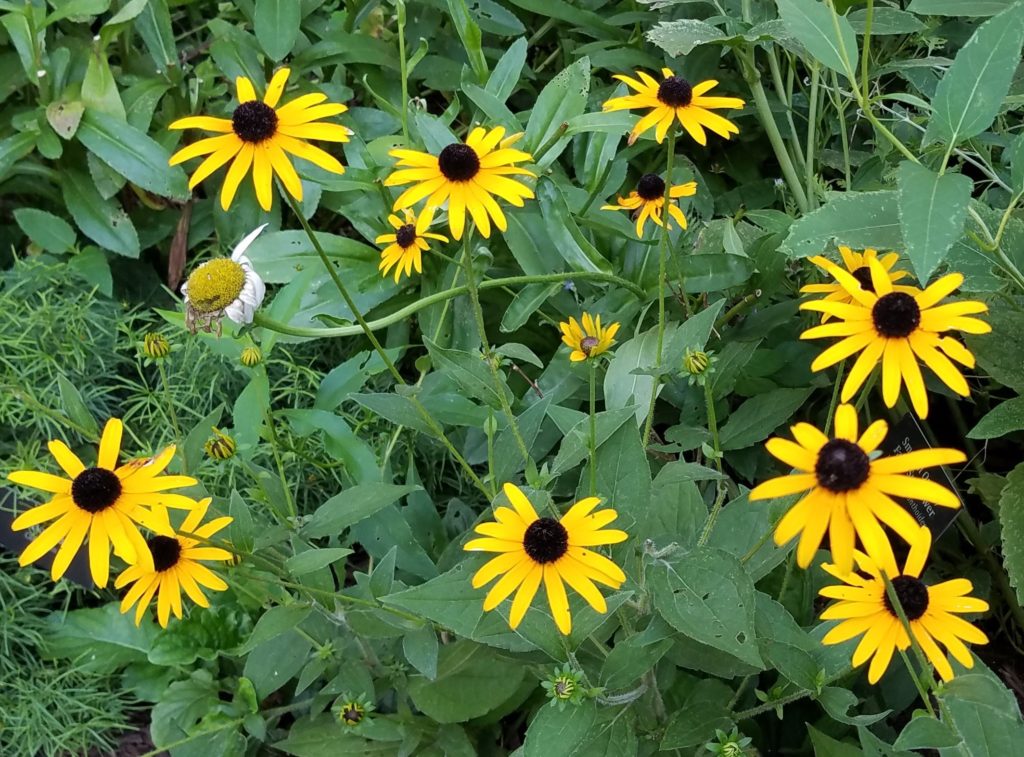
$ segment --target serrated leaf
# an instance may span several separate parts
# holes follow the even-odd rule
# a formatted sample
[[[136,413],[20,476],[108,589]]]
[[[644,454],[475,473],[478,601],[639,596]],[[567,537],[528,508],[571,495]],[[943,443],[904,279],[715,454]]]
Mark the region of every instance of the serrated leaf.
[[[667,22],[661,22],[649,30],[646,35],[648,40],[662,49],[670,56],[675,57],[689,54],[696,46],[725,39],[729,36],[720,29],[704,21],[693,19],[681,19]]]
[[[972,180],[961,174],[947,173],[940,175],[921,165],[905,160],[898,169],[898,195],[900,224],[907,252],[919,282],[927,282],[934,271],[944,260],[953,243],[961,236],[973,187]]]
[[[968,438],[977,439],[988,439],[997,438],[1016,431],[1024,430],[1024,397],[1016,397],[1000,404],[987,413],[967,434]]]
[[[513,396],[506,383],[499,378],[497,386],[491,371],[484,362],[485,358],[480,354],[445,348],[425,337],[424,343],[430,354],[436,369],[442,374],[453,381],[458,387],[468,395],[484,402],[499,411],[503,405],[502,394],[508,403],[512,402]]]
[[[827,203],[816,210],[806,214],[791,226],[789,234],[780,247],[780,251],[793,257],[805,257],[818,254],[833,242],[847,245],[855,249],[901,249],[903,245],[898,210],[898,193],[894,191],[850,192],[832,195]]]
[[[856,35],[848,20],[829,6],[817,0],[776,0],[782,20],[786,28],[815,58],[826,66],[854,80],[859,58]]]
[[[1024,464],[1019,464],[1007,477],[1007,483],[1000,496],[999,515],[1003,553],[1003,564],[1011,583],[1016,589],[1018,602],[1024,602]]]

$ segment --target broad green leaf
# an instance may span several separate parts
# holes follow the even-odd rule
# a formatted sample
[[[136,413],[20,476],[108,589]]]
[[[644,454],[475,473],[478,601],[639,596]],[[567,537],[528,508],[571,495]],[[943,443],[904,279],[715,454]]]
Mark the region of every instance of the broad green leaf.
[[[790,419],[805,402],[813,390],[811,388],[793,389],[782,388],[766,392],[750,398],[734,411],[720,431],[719,439],[722,450],[743,449],[765,439],[777,428]]]
[[[676,261],[674,266],[679,272],[683,290],[688,293],[720,292],[744,283],[749,279],[754,270],[754,263],[750,258],[724,253],[719,254],[700,254],[686,255]]]
[[[436,633],[433,627],[428,624],[420,628],[407,632],[403,639],[403,652],[411,665],[429,680],[433,680],[437,677],[439,646]]]
[[[96,671],[110,673],[131,663],[145,660],[156,635],[155,625],[147,623],[136,627],[131,616],[121,614],[116,604],[111,603],[98,608],[76,610],[69,612],[56,612],[47,619],[48,628],[44,636],[43,654],[47,659],[62,658]]]
[[[1024,42],[1024,5],[1018,3],[982,24],[958,52],[954,61],[939,83],[932,101],[933,110],[924,139],[925,144],[939,139],[953,146],[990,128],[1007,94],[1020,58],[1022,42]]]
[[[715,679],[704,679],[696,682],[687,694],[685,699],[674,711],[665,728],[660,747],[662,751],[688,749],[692,753],[692,748],[714,740],[716,728],[729,732],[732,725],[729,704],[733,696],[733,690],[723,682]]]
[[[14,210],[13,214],[18,225],[31,241],[48,252],[57,253],[66,252],[74,247],[76,240],[75,232],[65,220],[46,211],[33,208],[20,208]]]
[[[344,529],[353,525],[396,502],[402,497],[421,488],[417,486],[411,486],[376,483],[367,483],[352,487],[329,499],[312,514],[302,530],[303,535],[310,538],[339,535]]]
[[[132,221],[118,204],[112,200],[104,199],[97,191],[91,179],[79,171],[71,169],[62,172],[61,187],[65,204],[76,224],[81,231],[100,246],[118,254],[137,259],[140,252],[139,240]]]
[[[400,395],[387,393],[364,393],[351,397],[355,402],[394,424],[407,427],[428,435],[435,435],[430,426],[411,399]]]
[[[126,118],[125,108],[119,94],[118,89],[106,57],[101,50],[94,48],[89,51],[87,67],[81,87],[81,100],[88,109],[102,112],[122,121]]]
[[[813,655],[819,647],[819,643],[803,630],[786,608],[764,593],[756,592],[756,626],[759,650],[765,662],[782,676],[801,688],[810,691],[815,691],[818,684],[817,678],[820,668]]]
[[[1016,397],[1000,404],[987,413],[967,434],[968,438],[977,439],[988,439],[997,438],[1016,431],[1024,430],[1024,397]]]
[[[596,491],[608,506],[613,507],[619,514],[619,519],[614,527],[624,529],[632,533],[632,524],[644,519],[650,506],[651,475],[647,456],[640,437],[640,429],[634,424],[625,422],[597,449],[596,474]],[[589,488],[590,468],[589,463],[580,479],[577,492],[577,500],[590,494]]]
[[[453,381],[459,388],[471,397],[478,399],[499,410],[502,408],[502,394],[506,402],[511,403],[513,399],[511,391],[498,372],[499,382],[496,388],[493,374],[485,363],[485,357],[481,354],[445,348],[424,337],[424,342],[430,354],[435,368],[442,374]]]
[[[788,236],[780,247],[780,251],[792,257],[804,257],[819,254],[831,243],[844,244],[856,249],[874,248],[879,249],[899,249],[903,247],[898,209],[898,194],[895,190],[874,192],[850,192],[833,194],[825,205],[805,215],[792,225]]]
[[[523,141],[523,149],[533,154],[539,168],[544,168],[557,158],[571,138],[563,133],[557,137],[569,119],[583,113],[586,108],[591,76],[590,58],[583,56],[553,77],[538,95],[530,116]],[[542,147],[545,151],[542,156],[538,154]]]
[[[616,643],[602,664],[599,682],[609,689],[627,688],[651,670],[665,654],[672,645],[673,629],[659,619],[653,619],[647,629]]]
[[[821,63],[854,81],[859,57],[856,35],[848,20],[823,2],[816,0],[776,0],[782,20],[787,30]]]
[[[919,164],[904,160],[898,171],[898,194],[900,222],[907,253],[919,282],[927,282],[934,271],[944,260],[953,243],[961,236],[973,185],[972,180],[963,174],[947,173],[940,175]]]
[[[468,9],[466,0],[447,0],[448,10],[472,68],[479,82],[482,83],[486,81],[488,74],[488,68],[485,56],[482,49],[482,34],[479,26],[473,19]]]
[[[544,177],[537,181],[537,200],[546,223],[550,243],[558,252],[573,270],[579,270],[611,273],[613,269],[611,264],[582,233],[567,205],[564,196],[554,181]]]
[[[455,723],[486,715],[506,701],[518,689],[527,669],[518,662],[503,658],[485,647],[467,640],[460,640],[444,646],[440,651],[436,678],[432,680],[424,678],[412,678],[409,682],[408,693],[417,708],[437,723]]]
[[[890,710],[870,715],[852,715],[848,714],[852,708],[856,707],[859,701],[857,695],[848,689],[841,688],[836,686],[826,686],[815,698],[833,719],[845,724],[857,726],[865,726],[870,725],[883,719],[889,714]]]
[[[659,23],[647,32],[647,39],[673,57],[688,55],[696,46],[726,39],[730,36],[718,28],[704,21],[693,19],[683,19]]]
[[[334,563],[352,554],[352,550],[345,548],[324,548],[308,550],[289,557],[285,562],[285,568],[294,576],[300,576],[318,570]]]
[[[973,757],[977,755],[1007,755],[1017,753],[1024,738],[1024,725],[1017,700],[1001,681],[981,663],[976,662],[974,669],[966,673],[958,673],[957,677],[944,686],[940,699],[952,721],[949,725],[964,740],[960,746],[941,750],[944,757]]]
[[[169,152],[145,134],[123,121],[99,111],[88,108],[76,133],[78,140],[105,163],[133,183],[155,194],[178,200],[186,199],[189,193],[186,176],[180,166],[168,166]]]
[[[1010,154],[1011,174],[1011,180],[1014,191],[1018,193],[1024,192],[1024,132],[1015,138],[1008,149]]]
[[[872,36],[912,34],[924,30],[926,25],[911,13],[893,8],[875,6],[873,12],[871,30]],[[864,34],[866,30],[867,12],[864,8],[849,13],[847,17],[852,27],[857,34]]]
[[[1024,363],[1020,360],[1024,352],[1024,314],[1000,306],[982,317],[992,325],[992,331],[987,334],[967,336],[965,340],[967,346],[974,354],[980,367],[993,379],[1019,393],[1024,393]]]
[[[610,409],[620,409],[627,406],[635,406],[636,421],[638,425],[644,421],[649,409],[651,397],[657,382],[657,390],[659,394],[663,387],[653,376],[634,373],[637,369],[648,369],[655,365],[658,348],[657,341],[657,328],[654,327],[617,346],[607,369],[604,382],[604,395],[606,406]],[[675,323],[667,323],[663,344],[669,344],[675,333]]]
[[[845,742],[841,742],[819,731],[808,723],[807,728],[813,748],[815,757],[864,757],[864,752],[859,746]]]
[[[1024,602],[1024,464],[1019,464],[1007,477],[1007,483],[1001,494],[999,508],[999,519],[1003,552],[1003,565],[1017,593],[1018,601]]]
[[[951,731],[949,726],[930,716],[921,715],[912,719],[903,729],[893,745],[896,749],[904,750],[937,749],[955,747],[961,743],[961,739]]]
[[[246,658],[243,675],[251,680],[259,698],[262,700],[282,687],[298,674],[307,661],[311,647],[310,640],[294,630],[287,631],[253,648]]]
[[[256,646],[276,638],[297,626],[311,614],[312,609],[309,605],[281,605],[270,608],[257,621],[249,638],[237,649],[237,654],[243,655],[252,651]]]
[[[762,668],[763,662],[758,650],[754,624],[756,599],[753,583],[738,559],[719,549],[702,547],[672,558],[653,560],[647,569],[648,584],[657,610],[670,625],[688,637],[734,656],[744,662]]]
[[[234,548],[245,554],[251,554],[254,547],[255,537],[252,517],[249,506],[237,491],[233,490],[230,497],[228,514],[232,519],[228,532],[231,543]]]
[[[575,467],[585,459],[589,453],[589,443],[590,433],[589,418],[583,418],[565,434],[558,452],[551,465],[552,475],[559,475]],[[613,435],[633,414],[633,407],[628,407],[598,413],[595,418],[596,442],[599,447]]]
[[[112,26],[130,21],[140,15],[151,0],[128,0],[110,19],[105,22],[104,27]]]
[[[149,0],[140,14],[134,22],[134,27],[138,32],[158,69],[165,70],[178,65],[178,55],[167,0]]]
[[[290,0],[256,0],[254,18],[254,31],[259,44],[271,59],[281,62],[291,51],[297,38],[301,21],[301,3]]]
[[[54,10],[46,19],[47,26],[59,20],[73,17],[79,21],[87,17],[99,15],[107,11],[111,5],[111,0],[50,0],[50,4],[54,6]]]
[[[12,167],[22,158],[30,154],[36,146],[36,135],[28,132],[24,132],[15,134],[0,141],[0,181],[4,180]]]
[[[57,377],[61,403],[67,416],[80,427],[98,437],[99,433],[99,428],[93,415],[86,405],[78,389],[62,374],[58,374]]]
[[[593,700],[587,699],[577,706],[571,706],[564,710],[549,705],[541,707],[529,725],[522,751],[524,757],[570,757],[577,754],[580,746],[590,738],[594,722],[597,717],[597,707]]]
[[[484,89],[500,101],[504,103],[519,84],[521,73],[526,61],[528,47],[526,38],[520,37],[513,42],[503,54],[489,76]]]
[[[526,285],[518,292],[503,314],[500,326],[501,331],[507,333],[514,332],[526,324],[532,314],[551,297],[557,294],[562,288],[562,284],[555,282],[547,284],[539,283]]]
[[[1005,10],[1015,4],[1019,0],[912,0],[908,9],[910,12],[922,15],[934,15],[964,17],[993,16]]]

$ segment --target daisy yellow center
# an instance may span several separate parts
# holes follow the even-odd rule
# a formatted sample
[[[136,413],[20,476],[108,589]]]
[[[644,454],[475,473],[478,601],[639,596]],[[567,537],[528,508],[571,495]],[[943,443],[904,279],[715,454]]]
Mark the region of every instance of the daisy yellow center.
[[[875,329],[879,335],[888,338],[905,338],[915,331],[921,323],[921,310],[913,296],[902,292],[892,292],[879,298],[872,309],[872,318]]]
[[[203,313],[213,313],[223,310],[239,297],[245,282],[245,271],[240,264],[228,258],[221,258],[206,262],[194,271],[188,278],[188,296],[191,307],[196,311]]]
[[[396,241],[399,246],[403,248],[408,248],[413,246],[416,240],[416,230],[414,224],[406,224],[397,229],[396,234]]]
[[[929,605],[929,595],[926,585],[918,578],[906,575],[902,575],[892,579],[893,589],[908,620],[916,620],[924,614]],[[886,608],[893,616],[898,617],[887,593],[883,595]]]
[[[86,469],[79,473],[72,482],[71,493],[73,502],[81,509],[92,514],[100,512],[113,505],[121,494],[122,488],[119,478],[110,470],[95,467]]]
[[[580,343],[580,351],[589,356],[594,348],[598,346],[599,342],[599,338],[592,336],[585,336]]]
[[[438,158],[439,171],[451,182],[466,182],[476,176],[480,169],[480,159],[476,152],[470,146],[460,143],[454,143],[444,148]]]
[[[864,290],[873,293],[875,290],[869,266],[863,266],[852,271],[852,275]]]
[[[683,107],[687,106],[691,103],[693,95],[692,85],[685,79],[677,76],[670,76],[663,81],[659,86],[657,96],[658,100],[671,107]]]
[[[235,134],[242,140],[249,143],[260,143],[272,137],[276,133],[278,124],[278,117],[273,108],[257,100],[241,103],[232,114],[232,128]]]
[[[177,564],[181,556],[181,545],[176,538],[161,535],[157,535],[147,540],[153,559],[155,571],[160,572],[168,570]]]
[[[359,724],[363,719],[365,711],[363,707],[356,703],[347,703],[341,708],[340,715],[340,719],[345,725],[354,726]]]
[[[664,197],[665,191],[665,183],[663,179],[656,174],[646,174],[639,179],[636,189],[638,195],[645,201],[653,201]]]
[[[867,455],[858,445],[844,439],[833,439],[825,444],[819,452],[815,467],[815,473],[820,486],[834,493],[842,493],[858,489],[868,479],[870,471],[870,461]]]
[[[562,524],[551,518],[545,517],[534,520],[526,530],[523,540],[523,547],[528,556],[536,563],[543,564],[554,562],[563,556],[568,548],[568,532]]]

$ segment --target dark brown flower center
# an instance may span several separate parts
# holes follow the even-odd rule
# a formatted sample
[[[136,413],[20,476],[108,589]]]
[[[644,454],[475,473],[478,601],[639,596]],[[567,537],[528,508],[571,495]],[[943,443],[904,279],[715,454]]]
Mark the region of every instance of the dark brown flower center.
[[[178,563],[181,555],[181,546],[176,538],[160,535],[156,535],[147,540],[153,559],[155,571],[161,572],[169,569]]]
[[[892,579],[893,589],[908,620],[916,620],[924,614],[929,605],[929,594],[926,586],[920,579],[904,574]],[[883,596],[886,608],[894,617],[898,617],[887,592]]]
[[[858,445],[844,439],[833,439],[825,444],[819,452],[815,468],[815,473],[820,486],[834,493],[841,493],[857,489],[868,479],[870,471],[870,461],[867,455]]]
[[[110,470],[95,467],[83,470],[72,482],[71,492],[72,500],[79,508],[93,514],[104,510],[113,505],[121,494],[122,488],[119,478]]]
[[[852,271],[852,275],[860,285],[862,289],[873,293],[875,291],[870,269],[868,266],[863,266]]]
[[[348,705],[341,710],[341,720],[348,725],[356,725],[360,723],[364,716],[364,712],[361,707],[354,705]]]
[[[439,169],[444,176],[450,181],[457,182],[465,182],[473,178],[480,171],[480,159],[476,152],[470,146],[460,143],[454,143],[444,148],[438,157]]]
[[[680,77],[674,76],[670,76],[659,85],[657,96],[658,100],[671,107],[686,107],[692,102],[693,92],[691,84],[686,80]]]
[[[396,241],[399,246],[403,248],[408,248],[414,245],[416,238],[416,230],[414,224],[406,224],[397,229],[396,236]]]
[[[873,307],[872,314],[873,323],[876,331],[879,335],[889,338],[905,338],[915,331],[921,323],[921,310],[913,296],[902,292],[892,292],[879,298]]]
[[[652,201],[664,197],[665,191],[665,182],[658,174],[646,174],[639,179],[636,188],[637,193],[644,201]]]
[[[599,338],[592,336],[585,336],[580,343],[580,351],[589,356],[594,348],[599,344]]]
[[[241,140],[251,143],[260,143],[273,136],[276,132],[278,124],[278,117],[274,109],[257,99],[240,104],[234,111],[232,115],[232,128],[234,132]]]
[[[536,563],[544,564],[554,562],[564,555],[568,548],[568,532],[562,524],[552,518],[544,517],[533,522],[526,530],[524,537],[524,549],[529,557]]]

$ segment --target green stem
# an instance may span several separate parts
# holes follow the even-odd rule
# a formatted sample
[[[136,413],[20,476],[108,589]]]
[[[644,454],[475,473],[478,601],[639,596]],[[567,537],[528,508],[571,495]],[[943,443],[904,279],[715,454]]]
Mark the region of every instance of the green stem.
[[[812,206],[817,206],[817,193],[815,187],[816,173],[814,163],[814,158],[816,143],[817,112],[819,100],[820,67],[816,64],[811,67],[811,87],[809,99],[808,127],[807,132],[805,169],[805,181],[807,197]]]
[[[865,19],[865,29],[863,41],[861,60],[861,80],[862,98],[864,102],[868,101],[869,93],[869,80],[868,76],[870,47],[872,29],[874,5],[874,0],[867,0],[866,14]]]
[[[597,443],[596,422],[596,359],[589,359],[589,419],[590,423],[589,446],[590,462],[589,471],[590,497],[595,496],[597,488],[596,473],[596,467],[597,463],[596,456]]]
[[[737,53],[742,66],[744,75],[753,95],[758,116],[767,134],[786,181],[789,186],[800,211],[804,213],[808,212],[809,206],[803,187],[772,113],[765,91],[758,78],[753,50],[749,48],[743,54]]]
[[[268,428],[272,452],[285,496],[288,512],[293,520],[297,517],[297,508],[292,495],[289,483],[285,474],[282,459],[280,455],[279,446],[276,430],[271,410],[268,407],[265,411],[265,416]]]
[[[724,476],[723,470],[716,413],[714,407],[714,398],[710,381],[704,380],[704,391],[709,430],[712,436],[715,465],[720,475]],[[721,512],[727,490],[723,477],[716,482],[717,491],[715,499],[697,543],[699,547],[705,545],[710,537],[713,528]]]
[[[913,632],[903,607],[892,583],[888,575],[883,570],[881,574],[884,584],[889,606],[895,611],[901,624],[911,643],[915,655],[923,671],[930,671],[931,667]],[[903,659],[925,706],[931,716],[935,716],[928,694],[922,685],[919,673],[915,669],[905,651],[899,650]]]
[[[783,707],[789,704],[814,695],[815,691],[803,690],[774,701],[767,702],[763,704],[734,714],[732,719],[737,722],[754,717],[763,713],[772,711],[779,707]],[[845,676],[851,672],[852,667],[848,667],[825,680],[822,686],[827,686]]]
[[[158,359],[156,362],[161,381],[165,401],[168,407],[167,409],[174,433],[175,437],[175,443],[178,449],[183,449],[183,438],[180,426],[174,401],[171,392],[164,365],[162,360]],[[182,473],[187,475],[186,461],[183,454],[181,458]]]
[[[572,279],[605,282],[627,289],[639,298],[644,298],[645,292],[635,284],[612,274],[593,271],[575,271],[559,273],[516,276],[482,281],[477,284],[478,290],[539,283],[563,282]],[[261,311],[257,311],[254,321],[255,325],[288,335],[312,338],[326,338],[356,336],[364,332],[362,325],[354,325],[334,327],[305,327],[293,326],[271,318]],[[373,330],[382,329],[407,319],[417,312],[438,303],[470,293],[468,286],[459,286],[424,297],[386,316],[367,322],[368,327]]]
[[[669,130],[668,140],[664,203],[662,209],[662,217],[663,223],[659,249],[658,308],[657,347],[655,362],[656,371],[661,368],[663,357],[663,346],[666,323],[665,297],[666,289],[666,271],[668,252],[670,244],[670,215],[668,211],[671,200],[672,177],[676,139],[676,129],[673,125]],[[661,376],[655,376],[642,440],[645,447],[650,437],[653,424],[654,412]],[[685,285],[683,285],[684,293],[685,299]]]
[[[402,91],[401,121],[404,140],[408,142],[409,138],[408,123],[408,108],[409,102],[408,79],[408,65],[405,46],[406,7],[403,0],[396,0],[397,11],[398,37]]]
[[[845,359],[840,364],[835,381],[832,395],[823,433],[828,436],[830,433],[837,406],[845,370]]]

